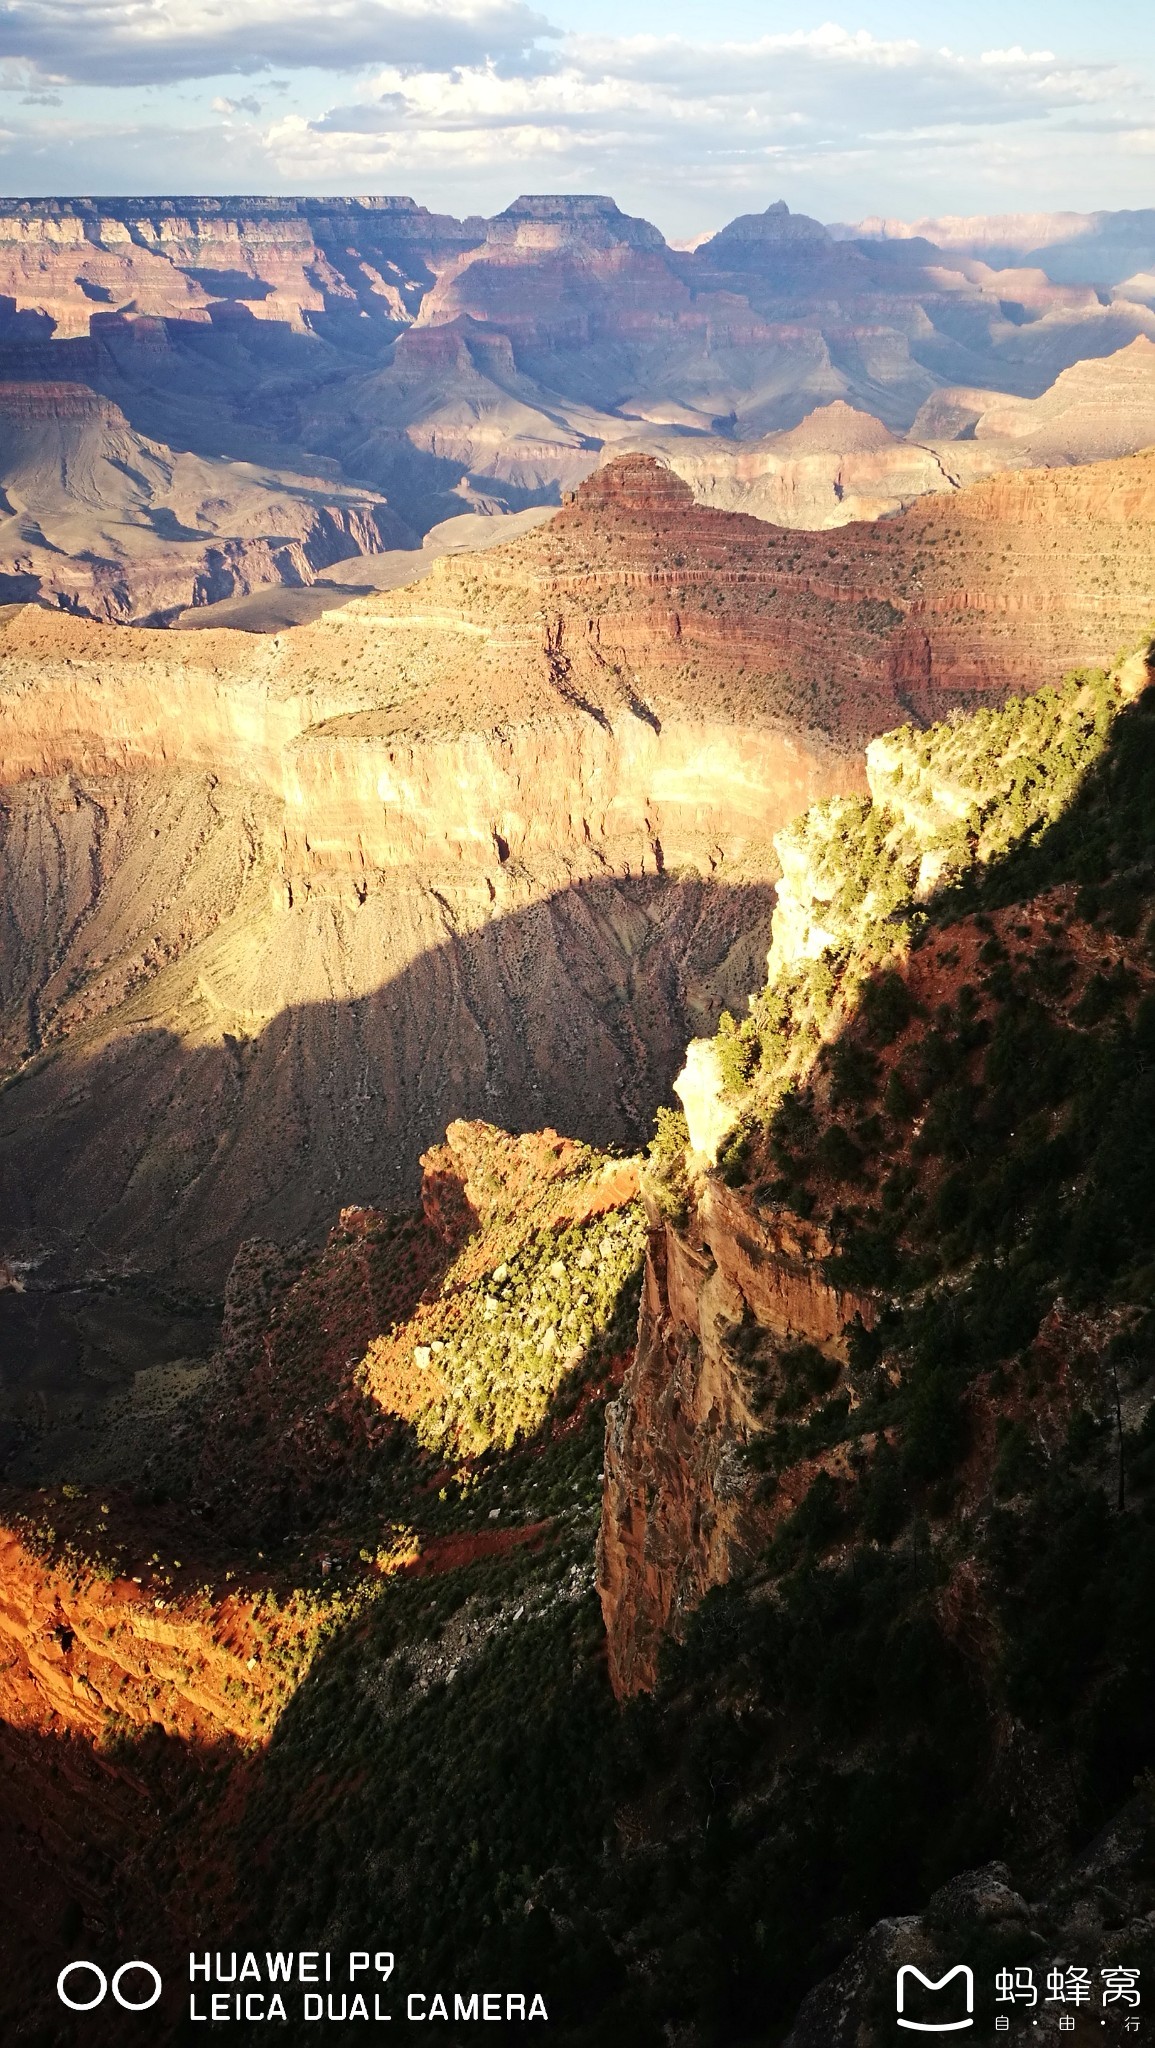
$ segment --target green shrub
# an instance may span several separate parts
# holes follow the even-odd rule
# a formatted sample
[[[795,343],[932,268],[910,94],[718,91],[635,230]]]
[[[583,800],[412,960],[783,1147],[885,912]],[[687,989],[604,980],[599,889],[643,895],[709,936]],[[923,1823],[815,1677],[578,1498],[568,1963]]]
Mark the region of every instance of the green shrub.
[[[750,1019],[741,1024],[726,1010],[720,1017],[715,1043],[718,1065],[725,1091],[731,1095],[738,1095],[744,1092],[757,1065],[761,1049]]]
[[[907,1027],[913,1014],[913,998],[903,977],[895,969],[890,968],[876,974],[867,982],[863,994],[861,1008],[864,1024],[871,1042],[879,1046],[888,1045],[900,1036]]]

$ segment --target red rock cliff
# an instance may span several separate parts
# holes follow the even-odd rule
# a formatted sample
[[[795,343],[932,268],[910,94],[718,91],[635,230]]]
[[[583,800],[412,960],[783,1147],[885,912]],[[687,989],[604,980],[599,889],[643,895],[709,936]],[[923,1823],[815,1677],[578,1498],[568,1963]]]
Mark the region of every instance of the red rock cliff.
[[[875,1318],[872,1298],[834,1287],[823,1277],[821,1263],[832,1247],[827,1234],[777,1205],[761,1209],[713,1175],[701,1184],[688,1222],[680,1227],[653,1214],[635,1359],[608,1414],[598,1575],[614,1689],[621,1698],[649,1688],[655,1681],[661,1644],[711,1587],[725,1582],[743,1556],[758,1547],[776,1516],[763,1497],[749,1447],[764,1428],[757,1390],[774,1379],[776,1354],[806,1342],[834,1358],[843,1355],[845,1328],[857,1314],[868,1326]]]

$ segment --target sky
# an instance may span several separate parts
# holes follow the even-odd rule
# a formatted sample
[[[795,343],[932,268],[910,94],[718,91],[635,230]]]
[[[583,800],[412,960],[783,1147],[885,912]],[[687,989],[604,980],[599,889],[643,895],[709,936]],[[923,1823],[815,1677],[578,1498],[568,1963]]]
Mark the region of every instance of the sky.
[[[903,0],[713,0],[709,6],[678,0],[0,0],[0,191],[10,195],[196,193],[405,193],[442,212],[494,213],[523,192],[603,192],[683,241],[778,199],[827,221],[1155,206],[1155,9],[1136,0],[968,0],[948,7]]]

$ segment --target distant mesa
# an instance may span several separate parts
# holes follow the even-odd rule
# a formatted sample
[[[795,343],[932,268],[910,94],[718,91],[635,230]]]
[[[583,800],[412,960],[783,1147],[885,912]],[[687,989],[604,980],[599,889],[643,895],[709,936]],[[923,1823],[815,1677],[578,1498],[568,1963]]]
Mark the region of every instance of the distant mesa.
[[[488,223],[486,246],[514,243],[521,248],[559,246],[565,242],[575,242],[592,249],[624,245],[640,249],[664,250],[667,244],[659,230],[646,220],[625,214],[612,198],[599,195],[561,195],[522,195]]]
[[[127,428],[123,414],[112,402],[86,386],[68,382],[54,383],[10,382],[0,384],[0,417],[13,425],[49,420],[58,421],[99,420]]]
[[[830,231],[836,238],[898,243],[920,238],[947,252],[975,256],[999,268],[1017,265],[1040,267],[1053,282],[1116,286],[1138,271],[1155,266],[1155,207],[1082,214],[1075,212],[1025,212],[1016,214],[924,217],[912,222],[874,215],[853,224],[835,224]]]
[[[741,215],[710,237],[696,244],[696,254],[700,259],[725,258],[742,267],[758,263],[782,251],[812,250],[831,243],[831,235],[821,223],[807,215],[791,213],[785,202],[777,201],[763,212]]]

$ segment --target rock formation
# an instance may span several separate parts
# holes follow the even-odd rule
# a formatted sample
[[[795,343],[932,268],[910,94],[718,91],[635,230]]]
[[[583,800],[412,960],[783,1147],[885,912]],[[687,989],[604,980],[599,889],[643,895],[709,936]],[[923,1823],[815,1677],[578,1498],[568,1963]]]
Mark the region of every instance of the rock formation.
[[[1155,342],[1142,334],[1116,353],[1073,364],[1036,398],[1017,398],[977,387],[944,386],[923,402],[906,436],[894,434],[881,421],[838,400],[817,408],[791,430],[744,441],[649,432],[638,440],[688,481],[700,502],[749,513],[785,526],[818,529],[887,516],[929,493],[943,492],[1005,470],[1083,463],[1141,451],[1155,443]]]
[[[950,454],[919,443],[913,428],[909,439],[892,433],[881,421],[836,399],[808,414],[795,428],[749,441],[692,441],[655,436],[649,443],[691,486],[698,501],[724,509],[748,512],[782,526],[819,530],[893,514],[927,493],[951,491],[959,480],[951,471]]]
[[[183,1980],[189,1942],[209,1926],[224,1936],[252,1906],[252,1871],[232,1832],[252,1826],[266,1780],[270,1736],[302,1687],[325,1685],[332,1651],[391,1594],[467,1602],[450,1626],[415,1644],[414,1700],[509,1641],[521,1620],[590,1606],[588,1562],[574,1563],[593,1541],[600,1408],[632,1336],[640,1237],[636,1160],[610,1159],[550,1130],[516,1137],[486,1124],[455,1122],[425,1160],[421,1207],[402,1214],[347,1207],[314,1253],[245,1244],[229,1277],[221,1348],[208,1382],[178,1401],[149,1440],[128,1435],[114,1401],[84,1449],[72,1438],[75,1478],[47,1488],[4,1488],[0,1506],[0,1753],[4,1774],[0,1843],[12,1857],[0,2016],[16,2040],[32,2012],[51,2024],[61,1920],[98,1945],[150,1923],[147,1952],[170,1986]],[[520,1388],[531,1351],[542,1394],[530,1464],[513,1503],[506,1477],[445,1486],[445,1462],[414,1449],[406,1417],[453,1383],[452,1340],[469,1324],[473,1400],[508,1367],[504,1342],[481,1355],[499,1296],[523,1340],[514,1378]],[[482,1606],[471,1596],[479,1573],[520,1569],[528,1599]],[[386,1703],[398,1660],[375,1651],[358,1666]],[[155,2020],[157,2041],[170,2041],[182,2017],[170,1993]],[[174,1478],[179,1434],[195,1431],[190,1470]],[[579,1404],[571,1346],[556,1335],[570,1324],[581,1334]],[[402,1386],[395,1360],[404,1358],[419,1401]],[[91,2038],[113,2048],[116,2036],[96,2020]],[[93,1485],[90,1466],[102,1456],[108,1473]]]
[[[1004,469],[1077,463],[1136,451],[1155,444],[1155,344],[1144,335],[1110,356],[1075,364],[1061,373],[1049,389],[1031,400],[974,389],[946,387],[925,403],[911,428],[911,438],[924,438],[955,481],[968,481]]]
[[[692,1036],[742,993],[765,935],[775,830],[816,798],[860,785],[860,744],[910,709],[922,719],[1103,654],[1104,633],[1137,632],[1149,605],[1150,460],[994,480],[828,541],[695,506],[686,485],[641,457],[593,476],[551,524],[487,555],[443,560],[420,585],[356,601],[286,635],[126,633],[28,607],[5,615],[0,738],[6,785],[4,984],[9,1089],[3,1100],[5,1254],[65,1245],[90,1229],[113,1256],[192,1263],[217,1276],[240,1235],[312,1229],[340,1203],[401,1194],[416,1156],[456,1110],[636,1144]]]
[[[955,925],[956,944],[912,952],[910,916],[942,887],[1057,828],[1102,751],[1111,718],[1141,699],[1152,677],[1147,641],[1107,678],[1068,681],[1062,692],[917,734],[908,729],[874,740],[866,752],[870,803],[834,799],[797,820],[776,839],[782,870],[765,988],[751,996],[747,1024],[695,1047],[675,1087],[686,1111],[684,1159],[647,1189],[650,1230],[637,1349],[619,1397],[608,1410],[599,1578],[614,1689],[623,1696],[654,1686],[664,1639],[682,1634],[692,1610],[765,1548],[774,1530],[817,1483],[847,1477],[845,1432],[808,1439],[770,1422],[806,1405],[791,1374],[828,1393],[854,1356],[850,1332],[867,1339],[884,1309],[894,1316],[894,1258],[880,1252],[849,1192],[864,1180],[861,1144],[884,1144],[883,1117],[859,1121],[853,1138],[836,1113],[853,1100],[882,1100],[891,1116],[912,1115],[919,1090],[909,1065],[884,1093],[879,1053],[942,994],[944,967],[958,967],[962,939],[977,953],[982,934]],[[809,1134],[813,1161],[840,1189],[817,1210],[811,1186],[801,1185],[802,1206],[788,1202],[792,1124]],[[971,1054],[990,1040],[990,1025],[971,1025],[977,999],[973,981],[960,993],[960,1044]],[[918,1141],[931,1109],[914,1124],[910,1176],[914,1180],[943,1141]],[[894,1016],[871,1018],[870,995],[889,968]],[[854,1268],[838,1239],[854,1223],[869,1246]],[[1110,968],[1133,996],[1140,977],[1129,955]],[[1069,1003],[1077,970],[1074,958],[1055,986]],[[1067,1012],[1084,1025],[1097,1015],[1087,995]],[[889,1144],[890,1200],[902,1183]],[[859,1406],[863,1391],[852,1379],[842,1401]],[[820,1114],[831,1126],[825,1144],[813,1144]],[[966,1096],[968,1118],[983,1089],[976,1079]],[[988,957],[1006,957],[1002,937],[993,937]],[[762,1485],[768,1443],[775,1483]],[[886,1237],[886,1194],[877,1234]]]
[[[678,1631],[711,1586],[722,1584],[765,1543],[784,1502],[767,1511],[745,1445],[761,1430],[758,1401],[777,1352],[806,1344],[835,1359],[845,1358],[845,1329],[856,1317],[869,1327],[876,1307],[868,1293],[831,1286],[821,1267],[834,1248],[828,1235],[778,1204],[762,1205],[710,1178],[681,1228],[653,1207],[636,1351],[619,1395],[607,1411],[605,1477],[598,1571],[613,1686],[620,1697],[653,1687],[664,1640]]]
[[[267,584],[306,585],[334,562],[412,545],[414,537],[380,497],[323,478],[172,451],[135,433],[118,407],[83,384],[27,382],[0,384],[0,602],[31,598],[77,613],[118,621],[146,619],[159,623],[188,606],[208,603]]]
[[[734,222],[692,249],[672,249],[650,223],[624,215],[608,197],[529,195],[490,221],[437,216],[407,200],[14,201],[0,221],[0,382],[83,385],[112,402],[165,466],[185,469],[193,502],[208,516],[213,499],[190,466],[241,465],[208,523],[219,547],[239,538],[305,542],[284,503],[309,496],[329,471],[342,492],[382,496],[417,534],[466,509],[514,511],[559,499],[605,455],[634,447],[666,455],[715,504],[818,528],[891,509],[978,467],[953,468],[921,434],[902,446],[916,414],[944,388],[1034,399],[1078,359],[1108,357],[1155,330],[1142,278],[1110,297],[1087,283],[1055,283],[1037,266],[1005,268],[921,239],[845,239],[778,204]],[[1134,447],[1117,429],[1100,445],[1083,419],[1072,447],[1058,427],[1037,451],[1015,442],[1021,460],[1086,459]],[[97,509],[88,551],[120,560],[139,552],[142,535],[106,550]],[[864,443],[861,415],[886,424],[895,440]],[[251,515],[230,532],[226,505],[242,491]],[[297,574],[299,560],[257,562],[251,572]],[[171,506],[163,488],[129,523]],[[42,506],[30,497],[31,519],[56,515],[51,487]],[[779,442],[805,422],[802,443]]]

